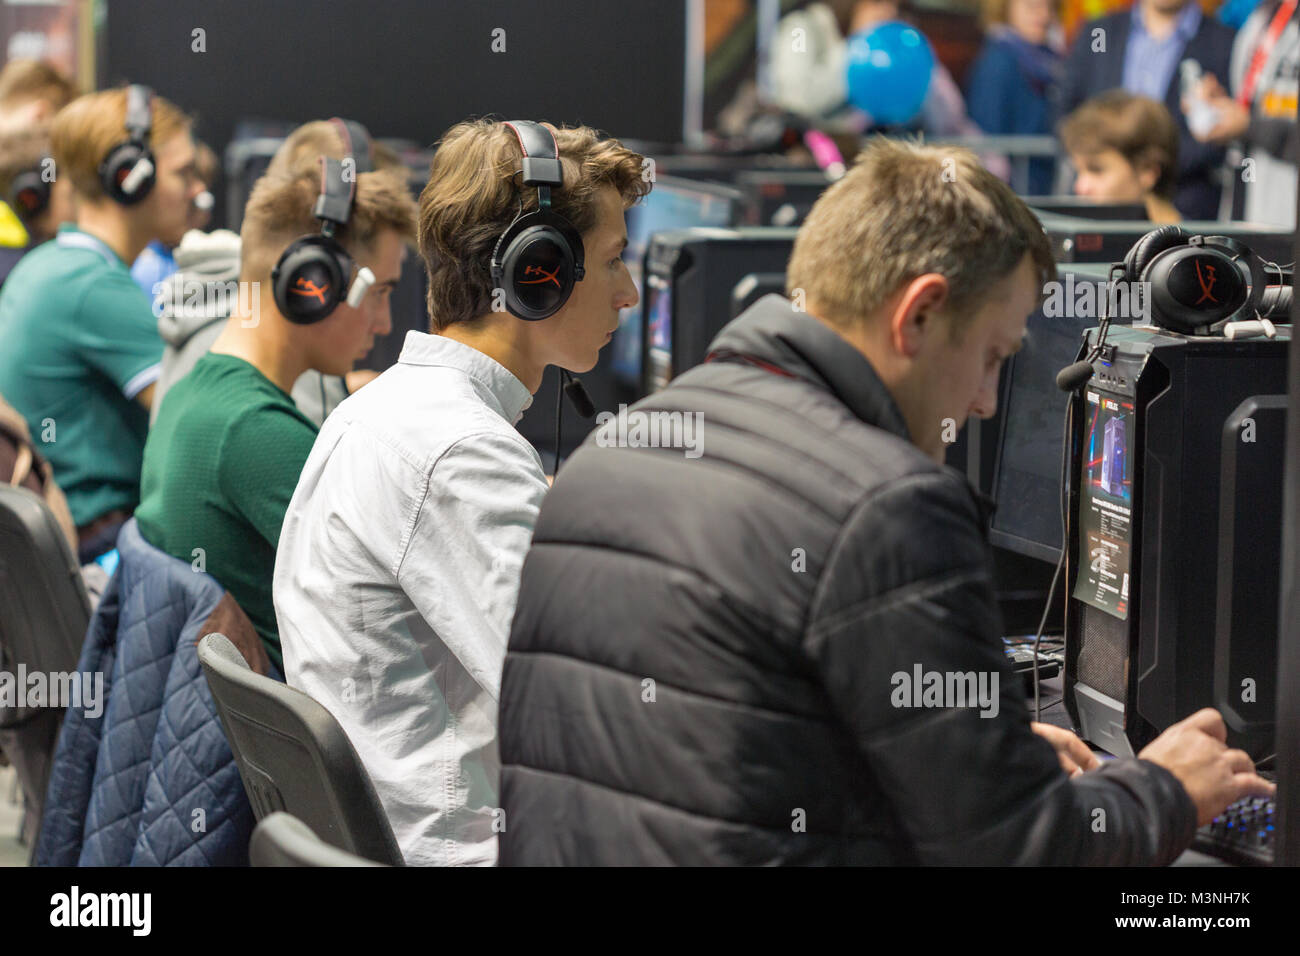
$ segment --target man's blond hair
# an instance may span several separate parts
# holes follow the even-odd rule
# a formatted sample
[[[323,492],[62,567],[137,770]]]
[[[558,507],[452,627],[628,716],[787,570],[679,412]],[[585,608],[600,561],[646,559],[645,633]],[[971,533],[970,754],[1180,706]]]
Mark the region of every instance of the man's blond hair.
[[[125,124],[127,97],[126,87],[84,95],[74,100],[55,117],[51,130],[52,149],[58,177],[67,177],[79,197],[90,200],[102,199],[105,194],[99,175],[99,167],[112,148],[127,139]],[[152,123],[149,145],[154,151],[180,134],[190,134],[192,120],[171,102],[155,94],[152,99]]]
[[[314,168],[321,155],[342,160],[345,155],[346,146],[336,124],[329,120],[316,120],[302,124],[293,131],[278,148],[266,170],[267,176],[287,176],[307,168]],[[371,139],[371,158],[374,171],[391,171],[406,174],[406,168],[395,151]]]
[[[8,201],[14,180],[19,174],[29,171],[40,171],[43,160],[50,156],[50,136],[49,123],[0,134],[0,200]]]
[[[320,233],[320,223],[311,212],[320,193],[321,173],[318,165],[287,176],[263,176],[256,183],[245,210],[241,230],[241,280],[269,282],[272,269],[285,249],[301,236]],[[355,201],[347,224],[336,229],[335,237],[354,259],[365,256],[382,230],[391,229],[408,243],[414,242],[416,207],[404,179],[388,170],[357,175]]]
[[[801,289],[809,308],[816,304],[818,317],[835,326],[849,327],[874,315],[908,281],[931,272],[946,277],[950,290],[941,312],[949,317],[951,334],[960,339],[973,313],[993,286],[1008,275],[1029,255],[1034,265],[1040,288],[1056,276],[1050,245],[1037,218],[1006,184],[982,167],[973,152],[955,147],[931,146],[877,137],[860,153],[853,168],[819,198],[797,236],[787,271],[787,292],[793,299]]]
[[[76,95],[74,86],[59,70],[44,61],[25,59],[9,61],[0,72],[0,111],[11,110],[36,100],[44,100],[50,104],[52,112],[56,112],[71,102]]]

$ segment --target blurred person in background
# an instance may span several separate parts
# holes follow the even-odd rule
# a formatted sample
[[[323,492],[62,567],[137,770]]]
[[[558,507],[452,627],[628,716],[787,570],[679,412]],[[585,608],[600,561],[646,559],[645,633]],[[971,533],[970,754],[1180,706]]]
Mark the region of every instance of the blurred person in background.
[[[1077,173],[1074,188],[1076,194],[1098,202],[1126,203],[1139,202],[1146,206],[1149,220],[1158,224],[1178,223],[1182,218],[1172,202],[1179,144],[1177,130],[1172,116],[1163,105],[1148,97],[1136,96],[1121,90],[1110,90],[1086,102],[1062,121],[1060,138]]]
[[[1288,229],[1295,228],[1297,173],[1300,151],[1297,122],[1297,97],[1300,74],[1300,22],[1296,21],[1297,0],[1264,0],[1247,19],[1234,43],[1228,76],[1233,95],[1229,96],[1216,75],[1206,75],[1199,92],[1209,108],[1217,113],[1217,122],[1208,130],[1196,134],[1200,141],[1219,145],[1240,140],[1245,157],[1240,179],[1246,185],[1245,218],[1250,221],[1276,224]]]
[[[153,240],[137,258],[131,268],[132,277],[147,295],[152,299],[156,293],[155,286],[176,272],[177,266],[174,254],[177,244],[170,245],[159,240]],[[204,188],[191,203],[189,229],[201,231],[211,222],[214,201],[211,191],[219,170],[219,162],[216,155],[208,145],[200,141],[195,142],[197,172]]]
[[[17,216],[25,232],[25,242],[19,247],[0,247],[0,285],[4,281],[22,256],[36,246],[54,237],[60,224],[75,220],[75,205],[69,180],[57,178],[51,152],[49,122],[44,120],[39,125],[25,129],[17,129],[0,135],[0,195]]]
[[[8,62],[0,72],[0,139],[4,165],[12,169],[20,155],[25,158],[33,151],[31,136],[48,138],[48,130],[55,114],[77,95],[69,79],[48,63],[29,59],[16,59]],[[0,282],[27,250],[44,240],[30,236],[22,220],[22,213],[11,208],[9,202],[12,198],[7,187],[0,196]],[[38,164],[43,157],[37,156],[35,160]]]
[[[131,279],[128,266],[153,238],[176,243],[186,229],[192,199],[203,189],[196,170],[190,117],[143,86],[87,94],[58,112],[51,129],[51,144],[59,178],[68,178],[76,196],[76,222],[61,225],[55,238],[21,259],[0,291],[0,392],[21,413],[66,496],[78,533],[80,562],[85,564],[114,547],[118,531],[138,503],[141,460],[162,349],[150,302]]]
[[[1046,135],[1051,133],[1051,104],[1048,100],[1058,82],[1061,59],[1061,43],[1056,0],[985,0],[981,10],[987,36],[969,75],[966,102],[971,119],[986,133],[997,135]],[[1054,187],[1055,162],[1049,158],[1033,158],[1029,165],[1028,191],[1033,195],[1049,195]]]
[[[1181,108],[1184,69],[1199,74],[1226,76],[1234,34],[1231,28],[1204,14],[1195,0],[1138,0],[1131,10],[1116,12],[1087,23],[1080,28],[1065,62],[1061,80],[1060,115],[1067,114],[1101,92],[1117,88],[1162,102],[1173,117],[1179,134],[1178,163],[1174,202],[1181,215],[1190,219],[1214,219],[1218,216],[1225,154],[1224,147],[1195,140]]]

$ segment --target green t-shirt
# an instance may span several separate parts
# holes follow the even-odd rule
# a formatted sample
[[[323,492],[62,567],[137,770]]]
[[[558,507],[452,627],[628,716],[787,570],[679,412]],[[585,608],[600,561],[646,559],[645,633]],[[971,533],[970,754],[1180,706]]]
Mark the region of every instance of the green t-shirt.
[[[84,525],[112,509],[133,507],[139,499],[141,456],[148,425],[148,412],[135,397],[157,379],[163,347],[150,301],[132,279],[126,265],[103,242],[66,224],[55,238],[26,254],[5,280],[0,296],[0,394],[25,417],[37,449],[52,465],[76,524]]]
[[[136,517],[141,535],[154,546],[212,575],[246,611],[276,666],[283,668],[272,590],[275,556],[284,516],[318,431],[299,411],[290,397],[244,359],[210,352],[168,391],[145,447],[141,487],[142,494]]]

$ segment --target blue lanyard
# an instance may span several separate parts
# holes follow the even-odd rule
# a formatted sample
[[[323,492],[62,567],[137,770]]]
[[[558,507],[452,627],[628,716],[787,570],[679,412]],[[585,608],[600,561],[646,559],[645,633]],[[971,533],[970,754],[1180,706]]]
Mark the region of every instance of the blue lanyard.
[[[117,256],[104,242],[89,234],[81,232],[60,232],[55,240],[60,247],[69,248],[78,248],[96,252],[104,258],[110,266],[122,262]]]

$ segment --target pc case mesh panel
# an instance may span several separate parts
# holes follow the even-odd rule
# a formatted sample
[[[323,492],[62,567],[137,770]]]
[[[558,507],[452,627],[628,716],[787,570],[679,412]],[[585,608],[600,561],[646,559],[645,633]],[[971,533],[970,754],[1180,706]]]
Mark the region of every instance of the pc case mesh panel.
[[[1120,702],[1126,699],[1126,671],[1129,649],[1129,622],[1121,620],[1089,606],[1083,606],[1082,611],[1081,641],[1078,657],[1078,677],[1081,682]]]

